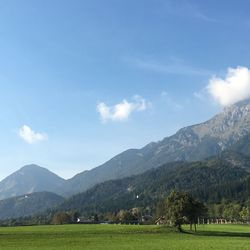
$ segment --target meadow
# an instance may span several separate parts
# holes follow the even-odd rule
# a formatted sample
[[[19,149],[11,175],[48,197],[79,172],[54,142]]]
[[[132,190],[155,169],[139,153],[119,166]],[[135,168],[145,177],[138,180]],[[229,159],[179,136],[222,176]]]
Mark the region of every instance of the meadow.
[[[33,226],[0,228],[0,249],[20,249],[24,250],[45,249],[106,249],[110,250],[125,249],[144,249],[179,249],[183,250],[188,249],[195,249],[199,250],[206,249],[250,249],[250,226],[244,225],[199,225],[197,233],[189,232],[188,227],[184,227],[186,233],[179,233],[172,229],[160,226],[119,225],[64,225],[60,226]]]

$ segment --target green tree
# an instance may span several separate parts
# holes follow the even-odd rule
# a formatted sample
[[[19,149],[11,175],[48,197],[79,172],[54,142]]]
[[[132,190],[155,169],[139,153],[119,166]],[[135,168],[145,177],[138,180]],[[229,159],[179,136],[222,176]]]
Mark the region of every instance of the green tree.
[[[118,214],[119,222],[126,224],[133,223],[136,221],[138,221],[138,219],[132,212],[124,210],[121,210]]]
[[[172,191],[165,201],[165,206],[166,222],[177,227],[180,232],[182,230],[181,225],[185,223],[189,223],[190,224],[190,228],[191,230],[194,223],[195,227],[195,231],[198,218],[199,217],[205,215],[206,211],[206,209],[204,205],[200,202],[194,199],[191,195],[186,192],[182,192]]]
[[[250,221],[250,208],[248,207],[243,207],[240,213],[240,218],[245,222],[246,222]]]
[[[95,223],[98,223],[99,222],[99,218],[97,214],[94,214],[93,219]]]
[[[59,212],[55,214],[53,218],[52,223],[57,225],[66,224],[72,223],[71,222],[71,216],[67,213],[63,212]]]
[[[241,206],[239,204],[233,203],[228,203],[228,204],[224,206],[224,210],[222,215],[224,219],[230,220],[239,221],[240,217]]]

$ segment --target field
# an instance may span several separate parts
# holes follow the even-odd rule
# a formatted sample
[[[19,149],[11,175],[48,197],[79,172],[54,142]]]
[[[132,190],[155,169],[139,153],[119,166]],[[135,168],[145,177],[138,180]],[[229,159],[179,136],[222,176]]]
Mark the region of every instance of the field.
[[[250,249],[250,226],[242,225],[213,225],[199,226],[196,234],[188,232],[184,233],[178,233],[165,227],[154,226],[96,225],[65,225],[61,226],[40,226],[26,227],[0,228],[0,249],[21,249],[25,250],[44,249],[104,249],[112,250],[123,249],[144,249],[179,249],[183,250],[188,249],[240,249]]]

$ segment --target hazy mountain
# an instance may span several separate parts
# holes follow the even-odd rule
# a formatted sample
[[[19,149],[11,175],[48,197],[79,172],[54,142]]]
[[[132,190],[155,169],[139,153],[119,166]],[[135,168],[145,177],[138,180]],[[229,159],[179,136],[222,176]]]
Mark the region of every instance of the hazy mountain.
[[[42,192],[38,193],[34,193],[17,197],[10,198],[3,200],[0,201],[0,219],[15,218],[19,217],[32,215],[40,213],[46,210],[47,209],[52,208],[58,205],[64,201],[64,198],[60,196],[53,193],[47,192]]]
[[[148,206],[152,208],[161,198],[166,197],[169,192],[173,189],[184,190],[190,192],[203,201],[219,201],[224,197],[239,200],[245,199],[250,191],[250,187],[241,190],[232,190],[231,186],[240,186],[250,175],[250,157],[246,157],[240,154],[230,152],[226,152],[219,156],[213,157],[203,161],[193,162],[182,162],[168,163],[156,169],[149,170],[142,174],[117,180],[106,181],[82,193],[76,195],[70,198],[60,205],[59,210],[78,210],[83,213],[104,212],[115,212],[121,209],[128,209],[139,206],[146,208]],[[213,190],[212,193],[206,191]]]
[[[23,167],[19,170],[10,175],[0,182],[0,199],[5,199],[9,197],[13,197],[25,194],[29,194],[35,192],[46,191],[53,192],[58,189],[58,187],[62,186],[65,180],[55,174],[44,168],[40,167],[36,165],[28,165]]]
[[[145,172],[145,171],[159,166],[168,162],[179,161],[194,161],[201,160],[210,156],[216,155],[225,150],[231,147],[250,132],[250,101],[248,100],[236,104],[226,108],[222,112],[211,119],[203,123],[183,128],[173,135],[155,143],[151,143],[141,149],[130,149],[116,156],[102,165],[89,171],[85,171],[68,180],[64,186],[59,192],[69,195],[77,193],[88,189],[96,184],[109,180],[121,178]]]

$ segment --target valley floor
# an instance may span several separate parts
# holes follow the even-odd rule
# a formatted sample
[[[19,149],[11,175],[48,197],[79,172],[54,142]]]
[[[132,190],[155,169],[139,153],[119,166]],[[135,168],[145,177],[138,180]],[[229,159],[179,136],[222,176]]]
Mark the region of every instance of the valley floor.
[[[179,249],[183,250],[188,249],[192,250],[213,249],[250,249],[250,225],[200,225],[196,234],[189,232],[185,226],[186,233],[178,233],[168,228],[159,226],[107,225],[64,225],[62,226],[41,226],[0,228],[0,250],[11,249],[31,250],[40,249],[106,249],[110,250],[125,249],[134,249],[138,250],[155,249]]]

